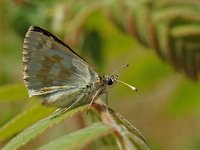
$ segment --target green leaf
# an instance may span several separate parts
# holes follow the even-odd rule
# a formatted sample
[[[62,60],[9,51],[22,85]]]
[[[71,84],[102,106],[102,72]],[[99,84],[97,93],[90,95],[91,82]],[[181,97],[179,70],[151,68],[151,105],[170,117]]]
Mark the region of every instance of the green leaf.
[[[8,143],[3,147],[3,150],[17,149],[22,146],[24,145],[34,138],[38,135],[45,131],[45,129],[46,129],[53,126],[57,124],[63,120],[70,117],[74,116],[75,114],[79,112],[83,109],[87,107],[88,106],[81,106],[83,107],[79,107],[72,110],[70,110],[65,113],[61,115],[59,115],[60,111],[58,111],[50,115],[50,116],[43,119],[38,122],[30,127],[26,129],[15,137]]]
[[[25,85],[23,84],[15,84],[11,85],[8,85],[0,87],[0,101],[7,101],[5,102],[14,101],[19,101],[27,99],[28,97],[27,90],[26,92]]]
[[[24,129],[37,121],[46,116],[51,112],[52,112],[53,108],[45,108],[38,104],[33,107],[30,108],[24,112],[23,112],[14,118],[9,122],[2,127],[0,129],[0,141],[2,141],[16,134]]]
[[[112,126],[100,123],[96,123],[91,126],[84,129],[82,129],[74,133],[72,133],[68,135],[63,136],[43,146],[38,149],[41,150],[56,150],[54,149],[65,150],[67,147],[67,150],[75,150],[82,149],[90,143],[91,143],[101,137],[107,136],[109,134],[113,133],[113,131],[114,131]]]
[[[117,125],[120,130],[121,133],[124,137],[124,142],[122,143],[126,144],[127,149],[133,149],[133,147],[138,150],[150,150],[145,138],[144,137],[140,131],[130,123],[120,114],[113,110],[114,109],[109,108],[108,111],[113,118],[116,123],[116,127]]]
[[[92,106],[93,109],[92,110],[98,114],[100,115],[100,119],[101,119],[103,123],[111,125],[114,129],[116,134],[115,135],[120,143],[119,147],[121,147],[121,149],[130,150],[150,150],[150,149],[145,139],[140,131],[131,124],[121,115],[115,111],[111,108],[107,106],[99,101],[95,101]]]

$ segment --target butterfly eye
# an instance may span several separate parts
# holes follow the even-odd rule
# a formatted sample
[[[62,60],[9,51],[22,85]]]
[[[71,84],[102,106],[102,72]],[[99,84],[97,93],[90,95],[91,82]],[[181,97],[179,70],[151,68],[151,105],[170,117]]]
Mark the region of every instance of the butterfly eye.
[[[107,83],[108,85],[112,85],[113,83],[113,79],[108,79]]]

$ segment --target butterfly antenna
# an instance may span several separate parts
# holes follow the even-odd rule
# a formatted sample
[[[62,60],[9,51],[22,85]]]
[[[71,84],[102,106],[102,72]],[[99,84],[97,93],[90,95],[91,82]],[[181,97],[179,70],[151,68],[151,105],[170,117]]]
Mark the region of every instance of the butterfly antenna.
[[[127,86],[132,89],[132,90],[137,92],[138,91],[137,88],[124,82],[120,80],[116,79],[116,81],[121,83]]]
[[[126,64],[116,69],[112,74],[113,75],[120,71],[121,70],[129,66],[129,64]]]

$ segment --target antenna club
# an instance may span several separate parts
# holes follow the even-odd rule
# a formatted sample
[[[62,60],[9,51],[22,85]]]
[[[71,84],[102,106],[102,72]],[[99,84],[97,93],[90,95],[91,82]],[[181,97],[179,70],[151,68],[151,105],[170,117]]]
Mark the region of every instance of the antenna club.
[[[136,87],[133,86],[122,81],[117,79],[116,81],[117,81],[127,86],[134,91],[138,92],[136,91],[138,91]]]

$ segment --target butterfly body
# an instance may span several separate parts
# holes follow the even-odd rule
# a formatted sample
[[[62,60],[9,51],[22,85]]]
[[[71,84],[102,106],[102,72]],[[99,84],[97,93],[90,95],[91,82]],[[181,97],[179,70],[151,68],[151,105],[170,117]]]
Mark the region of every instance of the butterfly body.
[[[67,45],[49,32],[39,27],[35,26],[31,26],[26,34],[24,41],[23,50],[24,76],[24,80],[28,90],[29,96],[39,96],[43,98],[43,104],[57,107],[62,108],[88,104],[93,101],[97,99],[100,95],[106,92],[108,87],[115,83],[116,79],[113,75],[109,76],[100,75],[81,57],[77,54]]]
[[[101,81],[96,83],[92,82],[91,83],[83,87],[75,87],[70,89],[64,90],[60,90],[54,93],[46,94],[42,95],[42,96],[44,99],[43,104],[49,106],[53,106],[61,108],[65,108],[70,107],[78,98],[79,100],[79,101],[74,107],[82,105],[89,104],[94,96],[98,90],[99,89],[101,89],[101,91],[99,91],[98,96],[102,94],[103,93],[105,89],[100,87],[102,87]]]

